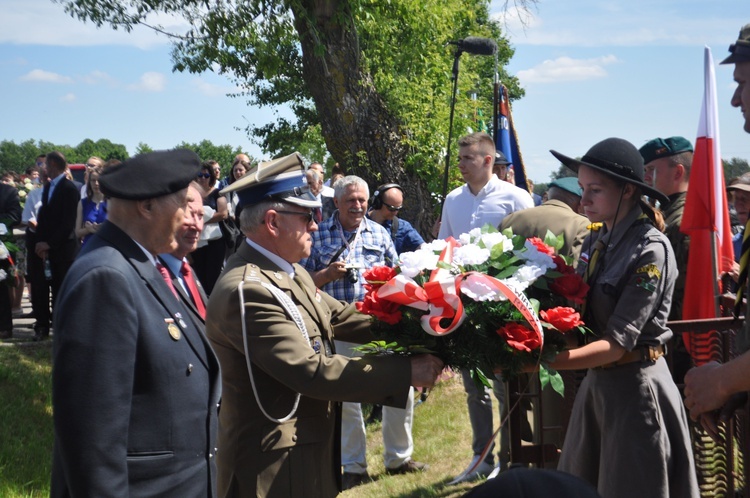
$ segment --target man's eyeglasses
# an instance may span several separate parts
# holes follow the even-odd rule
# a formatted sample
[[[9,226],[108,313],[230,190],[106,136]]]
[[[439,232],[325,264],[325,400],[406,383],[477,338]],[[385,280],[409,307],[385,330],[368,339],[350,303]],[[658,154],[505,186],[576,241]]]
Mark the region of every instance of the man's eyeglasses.
[[[383,204],[389,211],[393,212],[397,212],[403,209],[403,205],[399,206],[394,206],[384,203]]]
[[[207,179],[211,177],[211,174],[207,172],[205,173],[198,173],[197,178],[205,178]]]
[[[306,224],[310,224],[313,220],[314,216],[314,212],[311,210],[307,212],[290,211],[282,210],[275,210],[275,212],[283,214],[296,215],[301,216],[306,220]]]

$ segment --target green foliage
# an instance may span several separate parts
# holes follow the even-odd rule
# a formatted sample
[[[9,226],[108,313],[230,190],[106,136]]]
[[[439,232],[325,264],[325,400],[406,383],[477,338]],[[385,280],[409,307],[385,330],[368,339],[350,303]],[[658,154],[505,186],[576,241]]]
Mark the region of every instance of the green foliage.
[[[53,429],[51,399],[51,342],[19,347],[0,347],[0,417],[4,422],[0,428],[0,496],[7,497],[49,496],[49,482],[53,441]]]
[[[750,171],[750,166],[747,160],[735,157],[728,160],[722,160],[723,164],[725,181],[729,182],[728,181]]]
[[[238,154],[242,152],[240,148],[229,145],[214,145],[210,140],[203,140],[199,144],[183,142],[177,145],[176,148],[185,148],[194,151],[200,157],[201,161],[210,160],[214,160],[218,162],[221,167],[222,174],[222,178],[227,175],[231,167],[234,157]],[[250,162],[254,162],[252,158]]]
[[[107,139],[100,139],[95,142],[90,139],[86,139],[74,147],[40,140],[38,141],[28,140],[19,144],[6,140],[0,142],[0,165],[2,169],[23,173],[27,167],[34,165],[36,157],[41,154],[45,154],[54,151],[62,152],[69,164],[84,163],[90,156],[97,156],[106,161],[110,159],[124,160],[129,157],[126,147],[121,144],[116,144]]]
[[[395,135],[410,150],[403,170],[418,173],[428,184],[430,192],[439,192],[442,186],[441,175],[435,174],[443,169],[452,91],[451,72],[454,50],[446,46],[446,42],[470,36],[491,37],[498,42],[499,79],[508,87],[513,100],[524,94],[517,80],[503,70],[514,53],[498,24],[490,19],[488,0],[345,0],[325,2],[302,0],[281,1],[234,0],[212,3],[210,9],[201,8],[203,2],[196,0],[130,0],[126,2],[111,2],[103,0],[56,0],[74,17],[129,30],[152,13],[165,13],[183,17],[190,21],[192,28],[188,33],[175,39],[172,55],[175,70],[196,73],[211,71],[227,75],[242,90],[237,96],[246,97],[251,105],[274,107],[284,105],[292,108],[294,119],[279,117],[274,123],[246,128],[267,151],[277,156],[305,147],[303,154],[311,159],[323,160],[322,151],[336,139],[318,128],[320,118],[307,83],[309,75],[304,72],[300,40],[302,33],[316,40],[315,53],[319,56],[339,49],[327,28],[351,24],[357,35],[362,84],[366,85],[370,80],[400,124],[399,129],[382,129],[383,137]],[[454,130],[456,138],[477,127],[474,119],[478,111],[491,118],[495,66],[493,57],[479,57],[466,54],[461,57]],[[462,182],[456,169],[451,170],[451,184],[456,185]],[[331,84],[335,86],[343,76],[330,73]],[[344,127],[356,136],[357,126]]]

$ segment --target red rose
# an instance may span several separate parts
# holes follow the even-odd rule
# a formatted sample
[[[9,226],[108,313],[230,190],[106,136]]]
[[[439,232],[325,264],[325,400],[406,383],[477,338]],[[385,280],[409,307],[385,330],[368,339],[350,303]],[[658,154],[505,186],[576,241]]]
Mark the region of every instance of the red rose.
[[[562,257],[558,255],[552,256],[554,262],[556,266],[556,271],[563,274],[571,274],[575,273],[575,269],[570,265],[568,265]]]
[[[552,291],[578,304],[582,304],[588,292],[589,287],[578,274],[565,274],[553,280],[549,287]]]
[[[378,298],[377,293],[373,291],[367,293],[362,301],[356,303],[357,311],[374,316],[375,318],[391,325],[395,325],[401,321],[402,315],[400,309],[400,304]]]
[[[555,254],[555,249],[552,247],[545,244],[539,237],[533,237],[528,239],[529,242],[536,247],[539,252],[552,256]]]
[[[390,267],[384,266],[375,266],[363,272],[363,276],[370,286],[369,288],[376,289],[384,284],[391,279],[396,276],[396,270]]]
[[[567,332],[573,328],[584,324],[580,317],[580,314],[570,307],[556,307],[546,310],[540,311],[540,317],[545,321],[561,332]]]
[[[497,330],[498,335],[505,339],[508,345],[520,351],[524,351],[529,352],[540,347],[541,345],[541,341],[537,334],[529,328],[517,323],[509,323]]]

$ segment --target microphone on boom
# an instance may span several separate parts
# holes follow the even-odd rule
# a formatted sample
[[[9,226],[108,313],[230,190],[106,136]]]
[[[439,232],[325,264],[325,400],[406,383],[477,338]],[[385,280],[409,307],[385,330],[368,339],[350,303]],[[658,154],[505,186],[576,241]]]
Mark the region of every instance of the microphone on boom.
[[[493,40],[488,38],[472,37],[467,37],[457,41],[449,41],[448,44],[456,45],[457,49],[460,51],[475,55],[484,55],[488,56],[493,55],[498,51],[497,43]]]

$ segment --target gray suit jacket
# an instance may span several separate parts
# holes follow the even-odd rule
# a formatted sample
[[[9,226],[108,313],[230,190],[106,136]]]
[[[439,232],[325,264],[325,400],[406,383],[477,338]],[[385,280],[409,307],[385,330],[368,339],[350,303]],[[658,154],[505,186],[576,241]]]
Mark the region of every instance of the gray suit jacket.
[[[196,322],[171,292],[152,263],[131,238],[111,222],[106,222],[90,240],[71,268],[62,286],[55,310],[53,392],[55,443],[51,496],[145,497],[150,496],[209,497],[215,495],[215,454],[218,419],[217,408],[221,392],[218,362],[205,336],[202,324]]]

